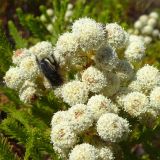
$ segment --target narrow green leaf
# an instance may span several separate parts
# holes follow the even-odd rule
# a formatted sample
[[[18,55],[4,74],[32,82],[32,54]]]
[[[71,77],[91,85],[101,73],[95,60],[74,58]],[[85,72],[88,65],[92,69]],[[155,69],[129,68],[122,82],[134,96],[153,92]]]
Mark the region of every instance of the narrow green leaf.
[[[4,73],[5,72],[8,70],[10,63],[11,65],[11,60],[12,50],[11,46],[6,37],[3,30],[0,28],[0,58],[1,56],[0,61],[0,72]]]
[[[1,135],[0,136],[0,160],[20,160],[18,156],[14,153],[12,151],[12,145],[11,147],[6,138]]]
[[[9,21],[8,24],[9,30],[11,35],[14,40],[16,45],[16,49],[20,48],[24,48],[27,47],[27,41],[21,37],[21,36],[18,31],[16,27],[12,21]]]

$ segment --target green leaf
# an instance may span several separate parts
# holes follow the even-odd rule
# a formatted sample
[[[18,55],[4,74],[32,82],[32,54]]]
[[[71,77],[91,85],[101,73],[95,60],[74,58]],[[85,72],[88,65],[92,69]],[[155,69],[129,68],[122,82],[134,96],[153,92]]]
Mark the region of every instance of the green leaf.
[[[12,50],[11,46],[6,37],[3,30],[0,28],[0,58],[1,56],[0,61],[0,72],[4,74],[8,69],[11,63]],[[1,76],[0,78],[2,78]]]
[[[21,124],[25,126],[26,129],[28,129],[33,126],[36,126],[37,128],[44,129],[46,127],[48,126],[44,123],[44,122],[39,119],[38,120],[35,116],[34,118],[31,113],[28,112],[30,111],[28,107],[28,110],[25,109],[23,112],[23,110],[19,110],[13,105],[15,104],[10,105],[12,104],[8,105],[6,105],[0,106],[1,109],[7,113],[8,113],[9,117],[10,116],[21,123]],[[24,106],[22,107],[26,107],[28,106]]]
[[[11,35],[14,40],[16,45],[16,49],[20,48],[24,48],[27,47],[27,41],[21,37],[21,36],[18,31],[16,27],[12,21],[9,21],[8,24],[9,30]]]
[[[16,154],[12,152],[12,145],[11,147],[7,140],[7,138],[6,138],[1,135],[0,136],[0,160],[20,160],[18,156]]]
[[[8,118],[3,120],[1,124],[0,125],[0,130],[6,134],[4,135],[8,135],[11,138],[18,140],[18,143],[20,143],[24,145],[26,142],[27,136],[28,136],[26,131],[27,131],[23,126],[14,119],[10,117]]]
[[[41,40],[45,40],[45,35],[47,32],[46,28],[42,25],[42,23],[31,14],[27,14],[23,13],[23,11],[19,8],[15,11],[17,11],[17,14],[21,24],[23,26],[27,29],[31,30],[30,31],[33,35]]]

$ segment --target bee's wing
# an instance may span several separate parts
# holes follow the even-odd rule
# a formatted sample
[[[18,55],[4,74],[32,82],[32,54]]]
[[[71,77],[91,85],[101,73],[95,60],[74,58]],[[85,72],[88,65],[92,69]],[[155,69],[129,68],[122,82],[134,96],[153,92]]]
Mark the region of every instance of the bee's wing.
[[[62,84],[62,80],[61,76],[56,69],[56,67],[50,60],[46,58],[41,60],[40,62],[37,57],[36,59],[38,64],[42,72],[47,79],[48,79],[52,86],[60,86],[58,85]]]

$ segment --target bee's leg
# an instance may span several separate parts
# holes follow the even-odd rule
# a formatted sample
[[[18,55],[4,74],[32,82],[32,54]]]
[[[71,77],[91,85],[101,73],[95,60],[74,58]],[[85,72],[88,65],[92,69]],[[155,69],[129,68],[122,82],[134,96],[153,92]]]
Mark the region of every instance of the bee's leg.
[[[51,56],[53,61],[52,64],[54,64],[56,68],[59,68],[59,66],[53,54]]]
[[[51,70],[56,70],[56,66],[55,65],[49,58],[46,58],[42,60],[42,62],[49,66],[51,68],[53,69]]]

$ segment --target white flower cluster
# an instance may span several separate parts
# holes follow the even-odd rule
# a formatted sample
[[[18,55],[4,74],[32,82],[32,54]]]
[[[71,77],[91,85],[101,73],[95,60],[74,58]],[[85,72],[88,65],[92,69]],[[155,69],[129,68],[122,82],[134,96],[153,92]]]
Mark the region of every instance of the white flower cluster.
[[[53,144],[53,148],[58,152],[63,159],[67,158],[71,160],[78,160],[82,159],[87,160],[111,160],[115,159],[114,152],[108,145],[111,143],[119,142],[125,139],[130,132],[129,123],[126,119],[119,116],[119,107],[110,99],[119,91],[121,84],[125,84],[132,79],[134,72],[133,66],[126,60],[120,60],[117,53],[118,49],[127,47],[129,42],[129,36],[117,23],[109,24],[104,28],[102,24],[98,23],[92,19],[88,18],[82,18],[75,21],[72,27],[72,32],[65,33],[59,37],[54,49],[54,54],[62,69],[67,67],[66,71],[75,71],[75,80],[69,80],[55,90],[58,97],[61,97],[64,102],[71,106],[67,111],[60,111],[54,114],[51,123],[52,129],[51,136],[51,140]],[[83,141],[83,144],[78,144],[81,137],[85,139],[88,137],[98,137],[107,144],[98,147],[91,142]]]
[[[160,113],[159,101],[159,97],[160,77],[160,73],[158,69],[154,67],[149,65],[145,65],[145,66],[139,69],[135,75],[133,80],[129,85],[127,89],[131,91],[125,96],[119,97],[119,100],[120,98],[122,103],[121,103],[124,108],[124,110],[132,116],[134,117],[143,118],[144,115],[145,117],[147,113],[152,114],[152,116],[156,118]]]
[[[147,44],[151,43],[153,39],[159,39],[160,37],[159,23],[159,14],[156,12],[152,12],[148,15],[141,15],[138,20],[134,23],[134,29],[129,29],[129,32],[132,34],[138,35],[142,35],[143,37],[144,42]]]
[[[54,33],[54,25],[56,22],[57,18],[55,14],[53,9],[51,8],[46,9],[44,12],[43,10],[43,14],[40,15],[40,17],[38,17],[43,24],[44,22],[44,24],[46,28],[50,33]],[[64,16],[64,20],[67,22],[72,22],[73,9],[73,5],[72,3],[68,3],[66,11]]]
[[[19,92],[19,94],[20,100],[26,103],[30,103],[43,94],[44,90],[51,87],[49,83],[46,79],[42,74],[36,61],[36,57],[39,59],[43,59],[44,57],[48,57],[53,54],[53,48],[51,43],[46,41],[42,41],[44,42],[40,42],[28,49],[19,49],[15,51],[14,52],[12,57],[13,63],[13,67],[12,65],[8,71],[7,71],[5,76],[4,79],[5,82],[8,87],[14,89]]]
[[[126,59],[131,62],[138,62],[142,60],[145,54],[145,49],[146,49],[144,41],[141,36],[131,35],[129,37],[129,43],[124,53]]]
[[[102,145],[101,147],[97,147],[92,144],[89,144],[85,142],[79,145],[75,144],[79,142],[79,138],[83,136],[84,137],[92,136],[93,138],[99,135],[103,140],[109,143],[122,141],[125,137],[126,138],[129,132],[129,124],[127,120],[120,117],[114,113],[108,113],[113,112],[112,107],[110,100],[101,95],[96,95],[98,96],[91,97],[87,105],[83,104],[77,104],[73,106],[67,111],[59,111],[53,115],[51,123],[52,128],[51,135],[51,140],[53,144],[53,148],[58,152],[63,159],[69,158],[74,160],[85,159],[83,160],[94,159],[111,160],[115,159],[114,154],[110,147],[106,145]],[[94,128],[95,130],[90,133],[90,128]],[[95,106],[92,102],[93,98],[96,103]],[[97,129],[97,134],[96,132]]]
[[[54,49],[54,54],[62,69],[63,68],[67,67],[66,72],[74,72],[74,79],[68,80],[56,90],[55,94],[71,107],[65,111],[60,111],[54,114],[51,123],[52,128],[51,139],[54,148],[61,157],[71,160],[111,160],[116,159],[114,152],[114,147],[110,148],[109,146],[124,140],[131,131],[129,122],[125,117],[131,116],[132,117],[138,118],[141,124],[144,117],[149,115],[155,118],[160,112],[159,103],[160,105],[160,83],[160,73],[154,66],[146,65],[138,70],[134,69],[135,62],[142,60],[145,53],[145,46],[143,41],[140,36],[131,35],[129,36],[117,23],[106,24],[106,27],[89,18],[82,18],[73,22],[72,31],[63,34],[59,38]],[[127,116],[122,117],[118,115],[120,110],[126,113]],[[124,59],[120,59],[119,52],[122,54],[122,47],[124,51]],[[98,136],[99,142],[95,142]]]
[[[147,65],[137,70],[135,66],[135,62],[140,61],[144,57],[145,49],[143,41],[140,37],[133,35],[129,36],[117,23],[106,24],[106,26],[90,18],[85,17],[77,20],[73,23],[71,32],[67,32],[59,36],[54,48],[49,42],[41,42],[32,47],[28,50],[24,49],[16,51],[13,57],[13,61],[17,67],[11,67],[4,78],[8,87],[18,90],[20,94],[20,99],[26,102],[30,99],[35,98],[29,94],[42,93],[37,89],[46,88],[50,88],[50,86],[41,74],[37,66],[35,59],[35,55],[40,59],[47,57],[53,54],[61,69],[64,73],[63,75],[65,80],[63,84],[59,86],[55,89],[55,95],[61,99],[68,108],[66,111],[59,111],[53,115],[51,123],[51,139],[54,149],[63,159],[76,160],[112,160],[117,158],[114,152],[114,145],[126,139],[130,132],[130,125],[126,117],[130,116],[138,119],[142,124],[144,116],[151,116],[156,119],[160,112],[160,71],[153,66]],[[118,113],[127,113],[121,115]]]

